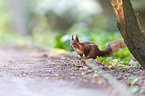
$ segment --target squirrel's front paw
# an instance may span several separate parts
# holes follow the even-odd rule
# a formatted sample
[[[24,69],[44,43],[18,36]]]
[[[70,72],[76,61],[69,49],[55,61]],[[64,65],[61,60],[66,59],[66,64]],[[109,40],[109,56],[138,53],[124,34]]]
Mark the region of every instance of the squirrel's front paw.
[[[83,59],[80,61],[83,62],[85,60]]]

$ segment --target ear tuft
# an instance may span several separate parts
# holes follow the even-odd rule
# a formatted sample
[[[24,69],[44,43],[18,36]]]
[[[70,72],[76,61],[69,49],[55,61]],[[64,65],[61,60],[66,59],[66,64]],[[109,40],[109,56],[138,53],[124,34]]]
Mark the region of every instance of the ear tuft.
[[[72,36],[72,40],[74,40],[73,35]]]
[[[79,42],[79,38],[77,34],[76,37],[76,41]]]

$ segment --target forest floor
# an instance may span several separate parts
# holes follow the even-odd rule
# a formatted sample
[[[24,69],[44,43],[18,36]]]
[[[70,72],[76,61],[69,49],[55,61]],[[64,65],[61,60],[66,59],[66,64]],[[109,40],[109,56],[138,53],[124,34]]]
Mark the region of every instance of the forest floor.
[[[76,59],[62,55],[56,53],[49,50],[31,49],[25,49],[16,47],[8,46],[1,46],[0,49],[0,84],[0,94],[3,96],[119,96],[121,95],[117,94],[116,90],[111,87],[108,83],[106,79],[98,74],[98,73],[87,66],[84,65],[83,67],[79,66],[82,64],[79,59]]]
[[[117,80],[121,82],[123,84],[127,85],[127,86],[131,93],[132,93],[136,96],[145,96],[145,70],[141,65],[137,66],[131,66],[128,64],[129,65],[124,65],[109,67],[105,65],[107,64],[103,65],[104,64],[99,64],[99,62],[96,62],[99,66],[101,69],[110,74]],[[138,64],[138,62],[135,63]]]

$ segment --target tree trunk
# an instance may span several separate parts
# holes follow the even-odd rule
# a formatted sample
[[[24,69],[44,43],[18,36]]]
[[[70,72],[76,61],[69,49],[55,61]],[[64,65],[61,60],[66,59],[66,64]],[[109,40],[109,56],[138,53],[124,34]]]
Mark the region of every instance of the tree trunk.
[[[130,0],[111,0],[111,3],[113,7],[116,20],[116,22],[117,26],[121,33],[123,37],[128,48],[132,54],[145,69],[145,37],[144,32],[145,34],[144,30],[142,30],[141,26],[138,19],[135,14],[131,4]]]

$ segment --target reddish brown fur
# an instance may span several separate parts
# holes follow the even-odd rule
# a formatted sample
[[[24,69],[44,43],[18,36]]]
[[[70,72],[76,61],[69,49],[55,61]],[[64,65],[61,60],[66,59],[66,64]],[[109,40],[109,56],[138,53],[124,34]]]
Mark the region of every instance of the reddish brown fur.
[[[126,45],[123,40],[115,40],[109,43],[109,44],[104,50],[100,51],[98,47],[95,43],[91,42],[92,41],[79,42],[79,39],[77,35],[75,39],[74,39],[72,35],[72,42],[70,43],[70,47],[71,47],[75,50],[76,50],[79,55],[81,56],[82,60],[84,60],[86,58],[92,58],[94,59],[98,56],[104,56],[108,55],[112,52],[115,52],[118,48],[125,47]],[[82,56],[84,55],[85,57]]]

